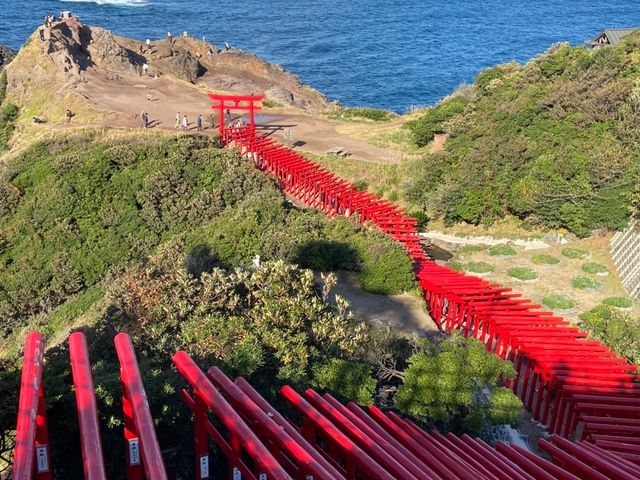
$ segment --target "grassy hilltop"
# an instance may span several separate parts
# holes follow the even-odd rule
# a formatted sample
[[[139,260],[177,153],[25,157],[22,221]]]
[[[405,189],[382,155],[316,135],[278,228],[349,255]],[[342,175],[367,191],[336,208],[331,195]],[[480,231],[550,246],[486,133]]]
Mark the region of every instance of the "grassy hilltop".
[[[597,228],[619,229],[625,226],[633,203],[637,209],[640,178],[640,32],[627,37],[622,44],[597,50],[561,44],[523,66],[508,64],[486,70],[480,74],[472,86],[445,100],[422,116],[407,125],[419,146],[428,143],[436,132],[450,134],[443,153],[429,156],[418,171],[418,178],[406,191],[408,198],[420,204],[432,215],[441,215],[450,222],[490,223],[507,214],[514,215],[527,224],[566,229],[584,237]]]

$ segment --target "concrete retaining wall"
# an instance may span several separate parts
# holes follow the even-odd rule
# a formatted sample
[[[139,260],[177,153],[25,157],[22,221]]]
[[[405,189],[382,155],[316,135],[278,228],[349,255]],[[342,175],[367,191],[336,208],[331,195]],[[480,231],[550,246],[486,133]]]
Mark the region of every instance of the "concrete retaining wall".
[[[627,229],[621,232],[616,233],[611,241],[611,253],[621,278],[624,287],[633,298],[640,299],[640,221],[633,221]]]

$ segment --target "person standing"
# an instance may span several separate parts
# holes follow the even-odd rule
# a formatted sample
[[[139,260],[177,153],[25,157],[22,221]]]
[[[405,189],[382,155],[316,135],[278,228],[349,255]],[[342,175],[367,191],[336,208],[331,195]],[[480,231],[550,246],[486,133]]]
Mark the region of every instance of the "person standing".
[[[66,117],[67,123],[68,125],[71,121],[71,118],[75,115],[68,109],[67,108],[65,115]]]
[[[181,124],[181,116],[180,112],[177,112],[176,119],[176,123],[174,127],[175,129],[179,128]]]
[[[200,113],[197,118],[197,129],[198,131],[202,131],[202,116]]]
[[[188,130],[189,123],[187,117],[187,115],[185,114],[182,119],[182,129],[184,130]]]
[[[168,41],[171,45],[173,42],[173,36],[170,31],[167,35]]]
[[[151,42],[150,39],[146,39],[146,42],[147,50],[151,50],[150,49]]]
[[[215,127],[215,116],[212,112],[210,115],[211,130],[213,130]]]

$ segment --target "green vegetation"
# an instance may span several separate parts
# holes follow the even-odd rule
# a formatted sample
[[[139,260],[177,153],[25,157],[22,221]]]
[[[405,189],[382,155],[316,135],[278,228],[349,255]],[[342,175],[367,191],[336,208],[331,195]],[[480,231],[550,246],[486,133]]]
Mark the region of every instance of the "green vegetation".
[[[475,339],[464,339],[457,335],[436,345],[429,345],[408,359],[408,367],[401,376],[402,383],[395,397],[396,406],[400,411],[417,418],[454,431],[467,430],[478,433],[488,422],[500,424],[508,423],[516,425],[518,413],[522,405],[518,397],[509,390],[498,385],[498,379],[501,374],[506,378],[513,378],[516,373],[512,364],[488,353],[483,345]],[[489,386],[490,394],[486,395],[481,391],[485,386]]]
[[[0,153],[7,149],[8,145],[13,133],[15,127],[15,123],[19,112],[18,107],[12,104],[9,104],[0,110]]]
[[[522,281],[530,281],[534,280],[538,278],[538,273],[532,269],[525,267],[516,267],[509,269],[507,273],[511,277],[512,277]]]
[[[491,247],[490,247],[488,251],[489,255],[494,256],[514,256],[518,253],[514,248],[508,245],[496,245]]]
[[[568,297],[561,295],[552,295],[542,298],[542,304],[554,310],[569,310],[575,308],[575,301],[574,301]]]
[[[605,299],[601,302],[605,305],[617,308],[625,309],[630,308],[633,306],[632,300],[626,297],[609,297]]]
[[[434,107],[427,110],[425,114],[418,119],[407,122],[406,126],[411,131],[415,143],[419,146],[424,146],[433,140],[435,134],[449,132],[446,123],[456,116],[460,116],[465,110],[465,108],[469,102],[464,96],[455,96],[444,100]]]
[[[580,315],[581,322],[581,327],[587,331],[591,337],[602,342],[617,353],[625,357],[631,362],[635,364],[640,364],[640,329],[638,323],[625,314],[608,305],[600,305],[590,311]]]
[[[468,271],[468,272],[480,274],[485,273],[489,273],[494,271],[494,267],[490,264],[486,262],[470,262],[464,265],[464,270]]]
[[[561,261],[556,257],[551,255],[543,254],[537,254],[532,257],[532,262],[537,265],[558,265]]]
[[[363,406],[368,406],[373,404],[373,397],[376,385],[376,381],[372,377],[372,366],[365,363],[352,362],[336,358],[329,358],[328,360],[317,364],[312,368],[312,378],[311,382],[314,388],[321,392],[327,391],[343,402],[352,401]]]
[[[278,108],[283,106],[282,104],[276,101],[271,100],[267,99],[265,99],[262,101],[262,105],[267,108]]]
[[[596,290],[602,287],[602,283],[596,280],[586,276],[579,276],[572,279],[572,286],[577,289],[584,290]]]
[[[588,258],[590,256],[590,252],[585,249],[573,247],[567,247],[562,249],[562,255],[568,258],[573,259],[580,259],[580,260]]]
[[[364,288],[380,293],[399,293],[415,286],[410,260],[400,246],[380,233],[369,233],[347,220],[329,222],[321,214],[287,208],[282,196],[273,186],[273,182],[230,151],[222,151],[212,142],[202,137],[187,137],[148,141],[127,140],[109,144],[101,143],[89,133],[79,133],[66,139],[37,144],[8,165],[0,182],[0,269],[0,311],[3,317],[2,334],[6,335],[33,316],[44,313],[150,253],[159,245],[177,235],[184,235],[190,252],[190,265],[195,275],[216,265],[227,267],[249,264],[257,254],[265,260],[282,259],[318,270],[346,269],[358,272]]]
[[[5,96],[6,96],[7,83],[7,79],[6,70],[5,72],[4,68],[0,74],[0,107],[4,101]]]
[[[487,248],[479,245],[463,245],[456,249],[455,253],[457,254],[455,255],[462,255],[475,253],[480,252],[486,249]]]
[[[525,227],[564,228],[583,238],[596,228],[622,229],[639,198],[640,159],[636,147],[640,137],[637,126],[640,122],[640,81],[635,80],[640,72],[640,33],[634,33],[625,38],[621,45],[595,50],[582,46],[558,45],[523,66],[513,63],[488,69],[479,75],[473,85],[460,91],[406,124],[417,145],[425,145],[432,140],[435,133],[449,133],[444,151],[429,155],[413,166],[415,172],[407,177],[406,200],[422,207],[430,218],[443,218],[447,223],[460,222],[489,225],[508,215],[516,216]],[[636,186],[635,196],[630,195]]]
[[[385,110],[369,108],[340,108],[330,113],[330,118],[351,121],[366,121],[381,122],[391,120],[397,116],[395,113]]]
[[[592,274],[608,274],[609,272],[608,267],[602,264],[593,262],[589,262],[582,265],[582,269],[585,273]]]

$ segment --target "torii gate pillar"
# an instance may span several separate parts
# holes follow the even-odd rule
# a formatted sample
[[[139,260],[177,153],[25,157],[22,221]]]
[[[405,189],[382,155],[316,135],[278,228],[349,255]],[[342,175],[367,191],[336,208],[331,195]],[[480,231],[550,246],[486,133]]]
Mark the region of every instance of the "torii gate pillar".
[[[213,102],[211,106],[212,110],[218,110],[219,114],[219,130],[222,137],[224,134],[224,114],[226,110],[234,110],[249,111],[249,119],[251,130],[255,129],[255,111],[262,108],[258,103],[264,101],[264,95],[231,95],[209,94],[208,96]]]

